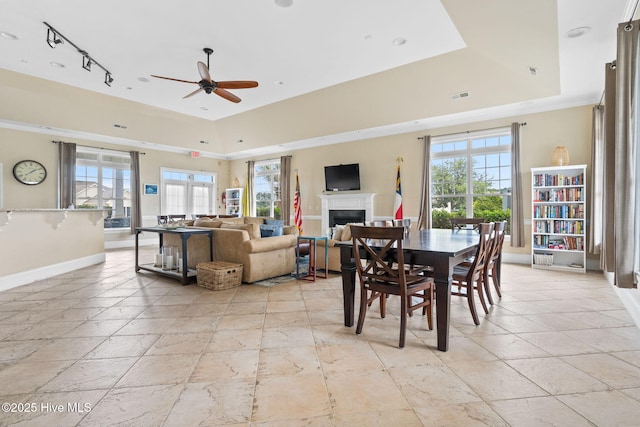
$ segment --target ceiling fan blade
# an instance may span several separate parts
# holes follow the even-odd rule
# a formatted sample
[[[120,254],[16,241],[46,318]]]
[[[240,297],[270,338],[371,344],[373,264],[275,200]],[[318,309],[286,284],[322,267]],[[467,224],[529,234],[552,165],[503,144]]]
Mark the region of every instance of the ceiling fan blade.
[[[194,81],[189,81],[178,79],[167,77],[159,76],[155,75],[151,75],[151,77],[163,79],[175,81],[187,83],[191,83],[198,84],[198,82]]]
[[[242,100],[238,97],[229,92],[219,87],[214,90],[216,94],[232,102],[238,103]]]
[[[199,73],[202,79],[210,83],[212,82],[208,67],[202,62],[198,61],[197,65]]]
[[[183,97],[183,99],[190,97],[204,90],[201,88],[199,88],[194,91]]]
[[[220,82],[216,82],[216,84],[219,88],[228,89],[234,89],[253,88],[258,86],[258,82],[254,81],[224,81]]]

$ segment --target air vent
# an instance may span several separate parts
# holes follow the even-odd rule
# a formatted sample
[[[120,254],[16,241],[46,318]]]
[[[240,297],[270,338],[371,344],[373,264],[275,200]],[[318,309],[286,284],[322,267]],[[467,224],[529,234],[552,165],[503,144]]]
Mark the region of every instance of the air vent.
[[[464,99],[470,97],[470,95],[469,91],[465,91],[457,93],[451,95],[451,99],[453,100],[457,100]]]

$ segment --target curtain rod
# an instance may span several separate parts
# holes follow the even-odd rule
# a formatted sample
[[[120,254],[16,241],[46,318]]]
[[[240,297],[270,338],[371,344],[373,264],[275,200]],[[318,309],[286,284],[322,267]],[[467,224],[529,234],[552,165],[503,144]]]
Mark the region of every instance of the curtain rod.
[[[98,149],[102,150],[117,151],[125,153],[130,153],[131,151],[120,150],[108,148],[91,146],[86,146],[79,144],[75,144],[81,146],[81,147]],[[59,143],[67,143],[64,141],[60,141],[52,140],[51,142],[56,144]],[[139,152],[139,154],[143,155],[147,155],[146,154],[145,152]]]
[[[452,136],[456,135],[469,134],[475,132],[481,132],[507,128],[510,127],[507,125],[505,126],[501,126],[470,131],[470,130],[446,134],[436,135],[432,135],[432,138],[436,138]],[[521,126],[525,126],[528,124],[525,122],[523,122],[518,124]],[[425,136],[421,137],[416,138],[420,140],[424,140]]]

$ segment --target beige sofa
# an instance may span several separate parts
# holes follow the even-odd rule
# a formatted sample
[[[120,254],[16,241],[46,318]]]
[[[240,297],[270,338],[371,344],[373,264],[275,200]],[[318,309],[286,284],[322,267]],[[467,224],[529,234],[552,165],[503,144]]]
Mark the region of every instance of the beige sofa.
[[[249,283],[291,273],[296,270],[296,261],[295,254],[298,231],[295,226],[283,226],[283,236],[260,237],[260,225],[264,223],[264,218],[248,217],[240,218],[223,218],[217,219],[201,218],[186,227],[209,228],[213,231],[213,260],[218,261],[224,261],[243,264],[243,282]],[[187,259],[189,268],[196,268],[197,263],[209,261],[209,254],[208,237],[204,235],[193,235],[187,242]],[[164,237],[164,245],[181,246],[180,236],[167,233]]]

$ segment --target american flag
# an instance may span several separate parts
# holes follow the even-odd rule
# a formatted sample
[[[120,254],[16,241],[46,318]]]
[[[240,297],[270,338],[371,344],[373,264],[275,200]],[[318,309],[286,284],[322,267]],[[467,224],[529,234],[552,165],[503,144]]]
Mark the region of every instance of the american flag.
[[[295,225],[298,229],[301,235],[303,230],[302,223],[301,200],[300,191],[300,187],[298,174],[296,174],[296,185],[293,204],[294,212],[294,217]]]
[[[394,219],[403,219],[402,195],[401,188],[400,166],[398,163],[397,169],[396,188],[394,204]]]

